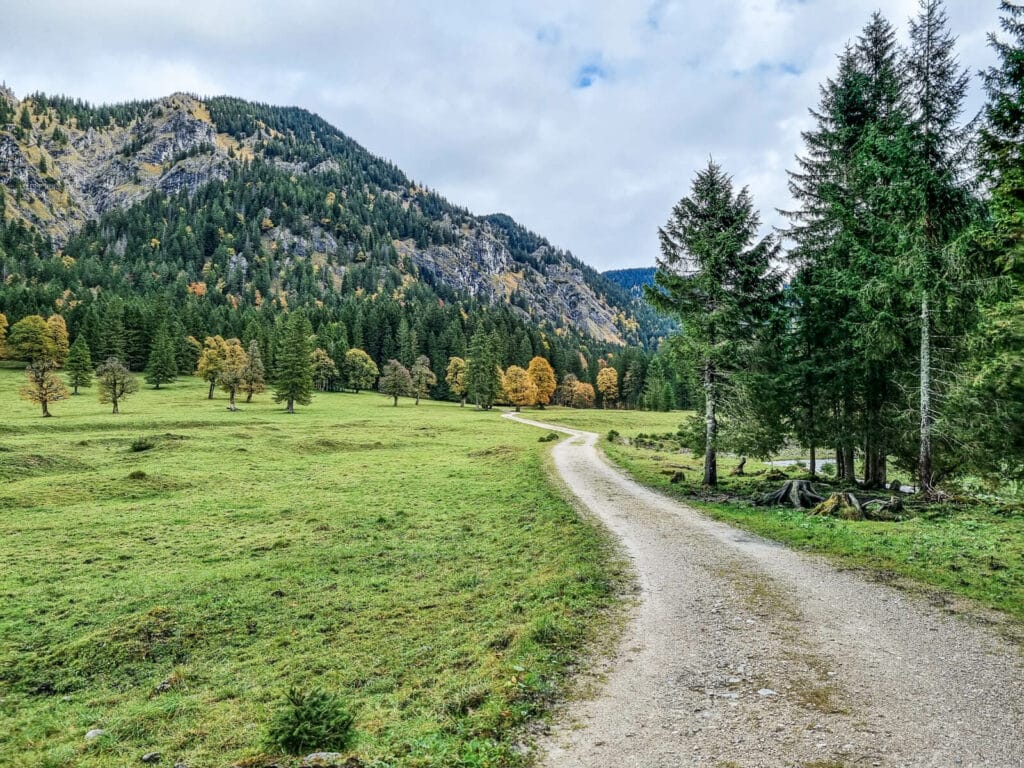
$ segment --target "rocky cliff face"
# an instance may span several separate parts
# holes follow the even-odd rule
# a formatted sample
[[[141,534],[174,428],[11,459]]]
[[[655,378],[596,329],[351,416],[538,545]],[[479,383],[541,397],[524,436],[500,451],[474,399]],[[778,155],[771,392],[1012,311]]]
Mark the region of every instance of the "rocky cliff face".
[[[0,181],[8,215],[19,218],[49,235],[59,249],[85,223],[113,209],[129,207],[152,192],[194,191],[211,180],[228,178],[234,162],[260,155],[259,137],[219,130],[204,102],[183,93],[138,106],[130,117],[82,128],[77,120],[31,100],[21,103],[6,89],[0,95],[13,107],[13,122],[0,126]],[[458,225],[445,212],[436,219],[457,233],[451,245],[418,247],[413,240],[395,240],[394,247],[421,275],[489,302],[505,302],[533,320],[544,320],[557,327],[571,327],[598,340],[622,343],[635,327],[626,307],[616,307],[578,263],[508,220],[504,228],[455,208]],[[347,248],[310,219],[303,235],[277,228],[263,234],[266,244],[330,270],[336,284],[346,271],[339,255]],[[309,163],[287,162],[274,158],[270,161],[289,174],[316,174],[336,171],[346,160],[344,156]],[[421,192],[410,185],[383,191],[404,206],[422,206]],[[279,135],[263,124],[257,135]],[[516,250],[509,240],[518,237]]]
[[[230,168],[227,142],[221,141],[202,103],[189,96],[177,94],[154,103],[146,114],[128,126],[80,129],[73,123],[60,124],[49,111],[28,111],[31,127],[0,132],[0,180],[9,209],[52,237],[58,246],[86,222],[109,210],[134,204],[152,191],[176,192],[182,189],[193,190],[214,178],[226,178]],[[22,105],[8,92],[0,97],[8,99],[19,116]]]

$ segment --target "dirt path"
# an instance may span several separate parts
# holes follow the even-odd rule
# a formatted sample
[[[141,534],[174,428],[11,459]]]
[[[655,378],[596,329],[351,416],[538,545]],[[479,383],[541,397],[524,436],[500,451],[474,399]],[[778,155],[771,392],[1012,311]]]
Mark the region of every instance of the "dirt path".
[[[570,705],[559,727],[540,745],[543,763],[554,768],[633,766],[644,768],[707,766],[722,768],[905,766],[1013,768],[1024,765],[1024,661],[1020,649],[977,621],[950,614],[929,602],[714,521],[635,482],[603,461],[596,447],[597,435],[511,416],[524,423],[573,435],[553,448],[554,467],[574,495],[617,536],[634,563],[641,591],[639,602],[616,657],[594,672],[597,697]]]

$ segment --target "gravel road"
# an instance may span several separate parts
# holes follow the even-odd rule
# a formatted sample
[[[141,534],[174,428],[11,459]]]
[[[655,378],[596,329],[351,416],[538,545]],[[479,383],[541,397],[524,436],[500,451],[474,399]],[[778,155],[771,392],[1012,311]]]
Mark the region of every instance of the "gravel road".
[[[636,483],[605,462],[596,447],[598,435],[508,415],[524,423],[572,435],[553,448],[554,467],[576,499],[618,538],[635,567],[640,597],[616,654],[591,671],[594,696],[570,704],[538,746],[542,764],[551,768],[709,766],[720,768],[907,766],[1012,768],[1024,765],[1024,657],[1019,646],[994,630],[981,612],[953,613],[939,601],[901,591],[717,522]]]

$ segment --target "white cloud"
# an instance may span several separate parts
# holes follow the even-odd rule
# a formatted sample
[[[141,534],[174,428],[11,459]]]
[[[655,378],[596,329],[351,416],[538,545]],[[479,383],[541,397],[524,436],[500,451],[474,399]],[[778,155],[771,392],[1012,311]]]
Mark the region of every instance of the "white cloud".
[[[445,3],[306,0],[284,4],[261,0],[145,4],[132,0],[36,0],[4,9],[5,44],[0,51],[0,74],[19,92],[61,92],[99,102],[161,96],[176,90],[231,94],[267,102],[302,106],[317,112],[375,152],[391,158],[411,176],[479,214],[501,209],[599,268],[652,264],[657,251],[656,231],[697,170],[713,154],[739,182],[750,185],[767,225],[778,222],[774,209],[789,205],[784,171],[800,147],[799,134],[842,45],[856,35],[876,6],[901,28],[917,6],[914,0],[725,0],[653,0],[648,3],[525,0],[504,6],[460,0]],[[961,60],[974,71],[989,63],[984,33],[997,27],[996,0],[979,10],[978,0],[947,0],[951,24],[962,39]]]

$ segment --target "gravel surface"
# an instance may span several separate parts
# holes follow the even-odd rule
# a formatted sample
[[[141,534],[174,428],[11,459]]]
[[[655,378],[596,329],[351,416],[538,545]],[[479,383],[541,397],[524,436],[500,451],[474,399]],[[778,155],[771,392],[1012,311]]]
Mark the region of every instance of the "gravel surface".
[[[596,447],[598,435],[511,416],[524,423],[572,435],[552,450],[555,469],[578,500],[620,540],[638,576],[640,598],[615,656],[591,671],[596,695],[568,705],[558,724],[538,745],[542,764],[555,768],[606,766],[666,767],[670,766],[848,768],[863,766],[1024,767],[1024,657],[1019,646],[997,634],[975,614],[954,615],[921,595],[909,594],[709,519],[686,506],[642,486],[605,462]]]

